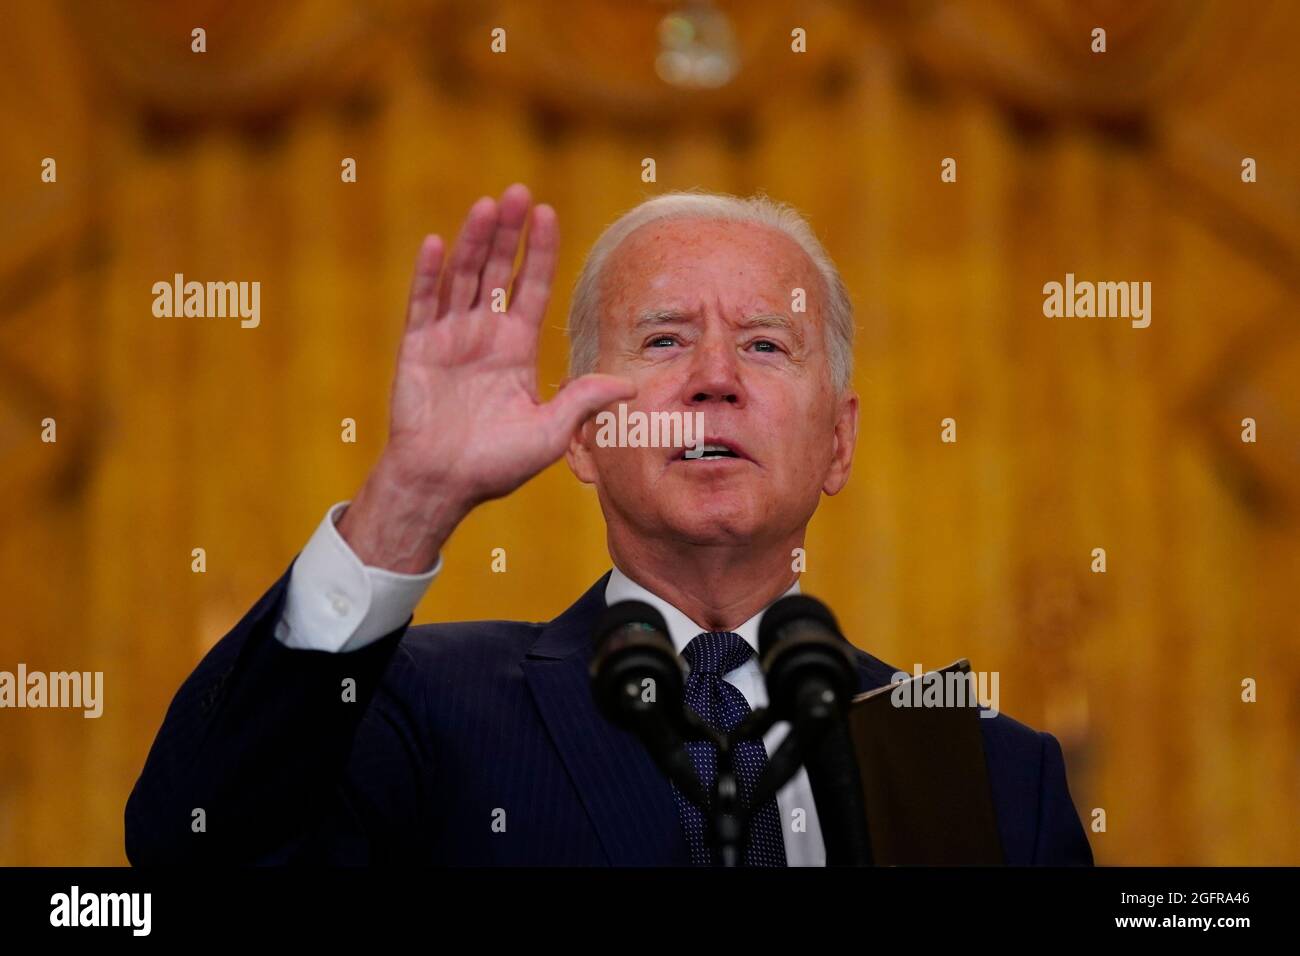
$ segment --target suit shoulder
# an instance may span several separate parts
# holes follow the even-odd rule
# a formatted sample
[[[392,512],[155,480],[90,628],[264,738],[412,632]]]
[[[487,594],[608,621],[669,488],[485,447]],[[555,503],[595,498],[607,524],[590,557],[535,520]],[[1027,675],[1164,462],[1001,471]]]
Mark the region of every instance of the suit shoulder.
[[[997,766],[1004,771],[1011,771],[1020,776],[1036,780],[1041,772],[1049,736],[1003,713],[994,713],[987,708],[980,706],[980,722],[986,755],[991,767]]]
[[[505,658],[516,663],[539,635],[545,624],[502,620],[435,623],[411,626],[399,642],[399,651],[415,663],[438,663],[449,659],[487,661],[497,658]]]
[[[986,735],[990,736],[1011,747],[1031,749],[1036,752],[1042,749],[1044,735],[1043,733],[1001,712],[993,712],[988,708],[980,706],[981,722],[984,726]]]
[[[505,688],[521,676],[520,665],[543,625],[512,621],[469,621],[412,626],[402,635],[384,674],[381,697],[404,701],[445,699],[450,692],[455,697],[469,688]]]

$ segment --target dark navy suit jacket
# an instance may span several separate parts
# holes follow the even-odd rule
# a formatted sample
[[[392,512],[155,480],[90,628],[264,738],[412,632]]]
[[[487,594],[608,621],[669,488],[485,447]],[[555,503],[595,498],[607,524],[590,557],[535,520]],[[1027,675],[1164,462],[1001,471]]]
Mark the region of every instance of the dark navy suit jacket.
[[[559,617],[547,623],[492,621],[406,626],[358,651],[339,654],[286,648],[273,637],[290,577],[288,571],[205,657],[175,696],[126,807],[126,851],[132,863],[420,862],[437,864],[688,865],[688,854],[669,783],[634,737],[608,723],[596,710],[588,675],[592,631],[604,606],[605,576]],[[1068,791],[1061,748],[1054,738],[1001,715],[981,721],[994,806],[1006,860],[1010,864],[1091,864],[1091,851]],[[888,684],[895,669],[857,650],[862,691]]]

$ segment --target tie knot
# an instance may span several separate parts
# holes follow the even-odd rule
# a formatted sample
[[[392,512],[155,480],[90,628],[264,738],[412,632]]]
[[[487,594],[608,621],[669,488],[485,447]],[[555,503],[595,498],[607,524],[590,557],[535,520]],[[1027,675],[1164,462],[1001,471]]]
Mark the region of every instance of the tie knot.
[[[753,649],[743,637],[733,632],[703,632],[691,640],[681,654],[694,672],[719,675],[726,674],[745,663],[754,653]]]

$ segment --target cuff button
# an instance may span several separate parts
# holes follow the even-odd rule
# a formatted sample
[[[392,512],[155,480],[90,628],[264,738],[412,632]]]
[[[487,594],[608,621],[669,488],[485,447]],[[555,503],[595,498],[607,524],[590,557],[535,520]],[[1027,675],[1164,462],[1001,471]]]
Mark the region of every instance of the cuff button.
[[[347,615],[351,608],[351,604],[343,594],[336,590],[331,590],[327,595],[330,605],[336,614],[341,617]]]

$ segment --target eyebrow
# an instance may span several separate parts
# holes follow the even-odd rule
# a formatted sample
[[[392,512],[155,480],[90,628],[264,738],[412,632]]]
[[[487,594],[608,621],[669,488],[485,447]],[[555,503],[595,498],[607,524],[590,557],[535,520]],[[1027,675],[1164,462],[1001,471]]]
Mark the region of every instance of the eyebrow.
[[[650,309],[642,311],[633,325],[634,331],[652,327],[681,324],[689,324],[694,321],[693,317],[676,309]],[[762,313],[745,319],[738,323],[740,328],[779,328],[788,331],[802,345],[804,336],[788,317],[775,313]]]
[[[687,323],[692,320],[685,314],[673,309],[651,309],[642,311],[633,325],[634,330],[655,326]]]

